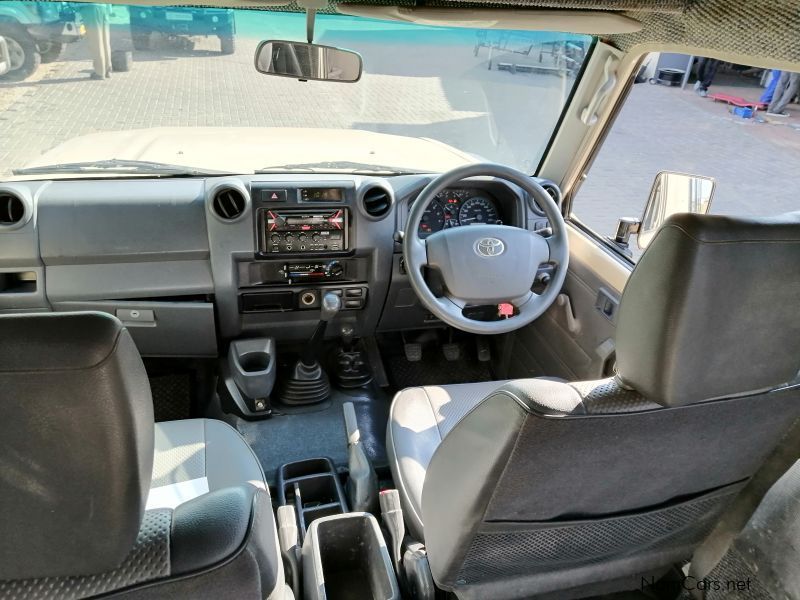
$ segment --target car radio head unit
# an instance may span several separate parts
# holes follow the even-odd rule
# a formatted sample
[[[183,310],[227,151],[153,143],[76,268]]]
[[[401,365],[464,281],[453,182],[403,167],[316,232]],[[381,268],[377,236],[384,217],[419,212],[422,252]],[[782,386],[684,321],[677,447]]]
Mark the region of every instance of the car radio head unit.
[[[262,254],[316,252],[339,252],[348,250],[349,211],[345,208],[334,209],[303,210],[281,209],[261,209],[259,217],[261,248]]]

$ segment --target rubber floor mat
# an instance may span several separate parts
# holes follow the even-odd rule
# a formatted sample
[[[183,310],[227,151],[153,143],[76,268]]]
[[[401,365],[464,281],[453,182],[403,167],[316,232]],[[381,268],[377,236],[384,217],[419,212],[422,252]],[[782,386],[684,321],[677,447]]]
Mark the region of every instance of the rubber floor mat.
[[[191,378],[189,374],[167,374],[150,377],[150,384],[153,401],[155,422],[191,418]]]
[[[470,358],[454,361],[448,361],[442,356],[438,357],[434,356],[435,351],[426,349],[422,360],[414,362],[406,360],[405,356],[388,356],[385,360],[391,385],[397,390],[409,387],[427,385],[440,385],[488,381],[493,379],[488,362],[483,362]]]

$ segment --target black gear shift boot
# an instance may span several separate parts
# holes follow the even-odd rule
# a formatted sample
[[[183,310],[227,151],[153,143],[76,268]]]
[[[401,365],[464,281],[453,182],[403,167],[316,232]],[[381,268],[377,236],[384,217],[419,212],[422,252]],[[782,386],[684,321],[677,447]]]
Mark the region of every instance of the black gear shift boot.
[[[373,376],[365,355],[358,347],[354,347],[348,351],[346,348],[340,349],[336,356],[336,363],[333,378],[337,386],[346,389],[361,387],[371,382],[373,378]]]
[[[349,324],[342,324],[340,333],[342,342],[341,346],[336,355],[334,370],[332,377],[338,388],[350,389],[364,386],[372,381],[372,373],[366,358],[366,354],[360,348],[358,343],[354,341],[354,328]]]
[[[280,401],[288,405],[303,405],[319,403],[329,398],[331,390],[328,377],[317,359],[322,347],[327,324],[338,312],[341,307],[341,297],[329,292],[322,298],[320,321],[304,349],[299,360],[295,364],[281,388],[279,396]]]

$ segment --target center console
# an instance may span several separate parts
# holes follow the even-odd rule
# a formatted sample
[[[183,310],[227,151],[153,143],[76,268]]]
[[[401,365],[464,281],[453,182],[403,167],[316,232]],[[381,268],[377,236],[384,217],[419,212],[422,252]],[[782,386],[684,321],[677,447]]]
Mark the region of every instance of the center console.
[[[362,600],[400,600],[401,596],[397,573],[399,551],[396,542],[404,529],[395,517],[400,505],[387,506],[382,500],[380,511],[383,522],[388,528],[391,553],[382,529],[373,513],[377,513],[378,481],[360,443],[360,434],[352,404],[343,405],[349,455],[346,491],[332,462],[326,458],[312,458],[282,465],[279,470],[277,486],[279,506],[277,512],[280,546],[288,576],[296,596],[311,600],[329,600],[351,598]],[[416,595],[422,600],[427,600],[426,596]],[[370,471],[372,477],[364,477]]]
[[[256,251],[255,261],[239,263],[239,308],[242,315],[276,312],[312,311],[320,309],[322,299],[327,292],[341,297],[341,311],[354,311],[364,309],[369,299],[370,256],[359,256],[354,246],[355,230],[354,216],[355,188],[352,184],[341,183],[335,186],[293,187],[262,186],[254,183],[252,193],[254,212]]]

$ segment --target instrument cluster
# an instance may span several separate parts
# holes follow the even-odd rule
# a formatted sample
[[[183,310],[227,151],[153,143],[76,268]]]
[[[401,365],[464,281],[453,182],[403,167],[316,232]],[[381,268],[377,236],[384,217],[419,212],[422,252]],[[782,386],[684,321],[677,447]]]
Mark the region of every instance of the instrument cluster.
[[[437,195],[427,208],[423,215],[418,232],[420,238],[425,238],[432,234],[447,228],[480,224],[503,224],[495,199],[483,190],[478,189],[454,188],[444,190]]]

